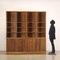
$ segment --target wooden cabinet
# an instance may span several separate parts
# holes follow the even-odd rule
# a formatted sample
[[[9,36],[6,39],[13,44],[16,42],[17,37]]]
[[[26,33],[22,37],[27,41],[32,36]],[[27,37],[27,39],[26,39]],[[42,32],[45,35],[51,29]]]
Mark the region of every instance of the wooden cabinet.
[[[7,37],[6,35],[7,39],[6,37],[7,41],[7,45],[6,43],[7,47],[7,49],[6,47],[7,52],[12,52],[16,53],[14,52],[24,53],[31,54],[29,53],[34,54],[40,53],[38,54],[45,53],[46,53],[46,12],[21,12],[13,11],[15,12],[9,11],[6,12],[7,24],[6,23],[7,27],[7,31],[6,29],[7,33]]]

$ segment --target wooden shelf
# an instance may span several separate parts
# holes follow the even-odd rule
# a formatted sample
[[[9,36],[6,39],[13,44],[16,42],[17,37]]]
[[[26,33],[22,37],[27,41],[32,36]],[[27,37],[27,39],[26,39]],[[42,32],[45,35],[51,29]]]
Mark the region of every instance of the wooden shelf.
[[[19,52],[23,54],[23,53],[27,54],[25,53],[29,54],[27,53],[32,54],[38,54],[39,52],[39,54],[47,52],[46,51],[46,12],[13,12],[9,11],[5,14],[7,14],[7,52],[15,52],[13,53]]]

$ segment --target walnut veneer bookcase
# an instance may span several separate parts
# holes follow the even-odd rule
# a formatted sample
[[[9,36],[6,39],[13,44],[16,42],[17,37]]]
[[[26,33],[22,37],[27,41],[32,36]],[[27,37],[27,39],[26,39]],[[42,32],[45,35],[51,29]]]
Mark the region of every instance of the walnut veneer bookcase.
[[[8,11],[6,12],[7,24],[7,37],[6,35],[7,39],[6,37],[7,41],[7,45],[6,43],[7,49],[6,47],[7,52],[11,52],[12,54],[12,52],[16,53],[17,52],[23,54],[23,53],[30,54],[37,54],[46,53],[46,12],[34,12],[24,11],[26,12],[22,11],[18,12],[20,11],[16,12],[18,11]]]

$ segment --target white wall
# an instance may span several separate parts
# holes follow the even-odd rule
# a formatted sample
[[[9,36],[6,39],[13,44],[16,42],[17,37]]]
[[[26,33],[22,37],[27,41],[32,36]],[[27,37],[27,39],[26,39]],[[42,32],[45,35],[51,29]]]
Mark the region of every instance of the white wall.
[[[17,0],[0,0],[0,51],[6,51],[6,11],[46,11],[46,48],[47,50],[51,50],[51,45],[50,44],[48,32],[49,32],[50,23],[51,19],[54,19],[56,22],[55,26],[56,28],[56,38],[55,42],[56,50],[60,50],[60,45],[59,47],[60,41],[60,25],[59,27],[60,21],[60,6],[59,8],[60,4],[60,1],[58,0],[47,0],[49,1],[45,0],[19,0],[21,1]]]

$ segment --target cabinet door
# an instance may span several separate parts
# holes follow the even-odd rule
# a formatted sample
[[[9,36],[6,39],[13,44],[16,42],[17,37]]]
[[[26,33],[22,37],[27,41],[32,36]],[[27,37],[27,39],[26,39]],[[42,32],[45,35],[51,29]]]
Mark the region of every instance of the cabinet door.
[[[46,51],[46,39],[45,38],[41,38],[41,51]]]
[[[15,52],[23,52],[23,39],[16,39],[15,42]]]
[[[14,52],[15,50],[15,39],[7,39],[7,52]]]

